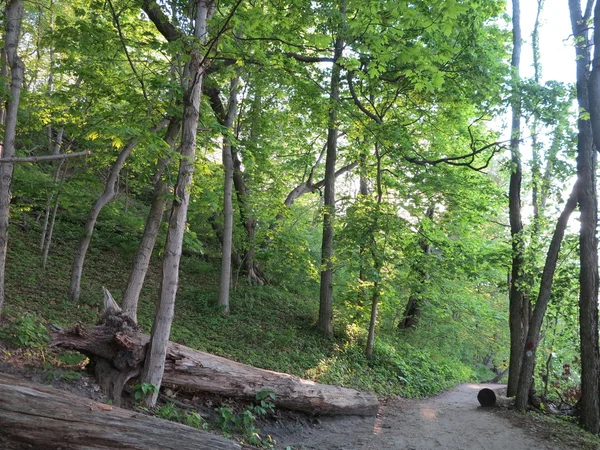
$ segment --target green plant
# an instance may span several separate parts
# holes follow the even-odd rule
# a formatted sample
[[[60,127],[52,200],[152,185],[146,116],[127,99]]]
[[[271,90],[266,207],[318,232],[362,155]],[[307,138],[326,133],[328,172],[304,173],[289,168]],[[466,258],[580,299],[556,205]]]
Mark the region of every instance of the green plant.
[[[184,420],[187,425],[195,428],[204,429],[208,429],[208,424],[204,418],[196,411],[187,411],[184,416]]]
[[[216,421],[217,426],[224,432],[226,436],[231,436],[232,433],[239,433],[244,436],[249,444],[263,448],[273,448],[275,442],[270,436],[262,437],[259,430],[256,426],[256,417],[257,407],[260,415],[266,414],[267,409],[270,409],[270,405],[260,406],[251,405],[250,407],[243,410],[240,414],[236,414],[230,407],[224,406],[214,409],[218,414]],[[256,397],[264,395],[263,400],[268,397],[273,398],[270,391],[265,390],[258,394]]]
[[[218,414],[216,421],[217,426],[225,433],[229,433],[233,431],[239,424],[239,419],[232,410],[231,408],[224,406],[214,409]]]
[[[140,383],[133,386],[132,391],[133,389],[134,399],[137,401],[139,401],[146,397],[150,393],[154,393],[158,392],[158,387],[151,383]]]
[[[179,421],[182,415],[175,405],[173,403],[170,403],[160,406],[155,409],[155,415],[160,418],[172,421]]]
[[[264,389],[256,394],[255,398],[259,403],[256,405],[251,405],[251,411],[255,414],[259,416],[263,416],[269,413],[274,413],[275,408],[275,404],[269,400],[274,400],[275,396],[274,392],[270,389]]]
[[[45,326],[35,318],[29,315],[16,318],[9,326],[0,331],[0,336],[13,344],[33,349],[41,349],[45,347],[49,344],[50,340],[48,332]]]
[[[61,380],[66,381],[74,381],[79,379],[82,375],[81,373],[73,370],[67,370],[62,373],[59,376]]]
[[[86,356],[78,352],[71,351],[67,351],[58,357],[58,361],[62,364],[68,366],[75,366],[84,365],[84,361],[87,359]]]

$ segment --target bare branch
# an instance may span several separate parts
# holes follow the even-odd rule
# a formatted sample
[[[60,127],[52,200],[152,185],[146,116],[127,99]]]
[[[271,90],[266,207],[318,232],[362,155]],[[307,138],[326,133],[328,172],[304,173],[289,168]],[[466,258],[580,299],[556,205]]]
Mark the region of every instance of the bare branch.
[[[382,119],[377,114],[370,111],[365,107],[357,96],[352,81],[353,77],[353,73],[350,71],[348,71],[347,74],[348,87],[354,102],[359,109],[366,115],[378,124],[382,125]]]
[[[297,198],[309,192],[313,192],[318,189],[324,186],[325,180],[323,179],[316,183],[312,184],[310,180],[306,182],[299,185],[290,192],[287,197],[284,203],[287,207],[291,206]],[[358,161],[354,161],[339,169],[335,173],[335,178],[353,169],[358,165]]]
[[[425,166],[431,165],[432,166],[443,163],[454,166],[463,166],[478,171],[484,170],[489,164],[493,156],[505,147],[502,142],[495,142],[474,150],[470,153],[458,156],[441,158],[432,160],[428,159],[422,159],[405,156],[402,157],[409,162],[420,165]],[[491,149],[491,154],[486,160],[485,164],[478,167],[472,165],[477,155],[485,151]]]
[[[74,153],[54,155],[49,155],[34,157],[18,157],[4,158],[0,158],[0,164],[15,163],[33,163],[52,160],[57,160],[70,158],[90,155],[91,151],[86,151]]]

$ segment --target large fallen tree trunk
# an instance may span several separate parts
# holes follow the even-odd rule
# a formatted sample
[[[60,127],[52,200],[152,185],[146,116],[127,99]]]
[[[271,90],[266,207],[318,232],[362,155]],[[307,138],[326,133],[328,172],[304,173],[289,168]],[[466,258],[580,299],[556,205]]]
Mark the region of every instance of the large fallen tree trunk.
[[[63,449],[144,450],[199,450],[230,450],[247,448],[227,439],[180,424],[144,415],[139,412],[127,410],[96,402],[45,386],[37,385],[0,373],[0,447],[4,450],[36,449],[53,450]]]
[[[163,383],[184,388],[189,391],[207,392],[232,397],[254,400],[256,395],[265,390],[271,390],[275,395],[274,403],[278,407],[315,414],[345,414],[368,415],[376,414],[379,404],[377,398],[372,394],[335,386],[319,384],[290,375],[256,368],[170,342],[167,351]],[[149,336],[134,330],[135,325],[127,318],[119,314],[107,316],[101,325],[87,328],[77,326],[69,330],[62,330],[53,334],[53,346],[80,351],[92,359],[96,365],[96,375],[101,385],[117,405],[120,400],[120,396],[125,383],[139,374],[142,367]]]

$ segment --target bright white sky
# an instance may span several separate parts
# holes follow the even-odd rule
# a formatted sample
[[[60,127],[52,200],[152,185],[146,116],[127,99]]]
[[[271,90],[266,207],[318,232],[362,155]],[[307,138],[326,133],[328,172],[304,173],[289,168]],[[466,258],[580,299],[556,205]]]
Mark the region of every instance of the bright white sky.
[[[540,41],[540,49],[542,65],[542,73],[543,81],[552,80],[571,82],[575,81],[575,52],[570,38],[571,34],[571,26],[567,0],[545,0],[541,18]],[[535,21],[537,9],[537,0],[521,0],[521,23],[524,45],[522,49],[521,74],[525,77],[533,76],[531,41],[531,35]],[[512,2],[508,0],[510,14],[512,14],[510,6]]]

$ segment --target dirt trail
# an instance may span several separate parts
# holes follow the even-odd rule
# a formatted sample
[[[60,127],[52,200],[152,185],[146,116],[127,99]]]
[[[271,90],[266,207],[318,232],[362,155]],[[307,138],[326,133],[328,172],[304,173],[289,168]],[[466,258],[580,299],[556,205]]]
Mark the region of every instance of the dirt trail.
[[[567,447],[547,436],[543,437],[536,433],[527,433],[520,427],[515,426],[498,408],[481,408],[476,398],[478,391],[484,387],[499,390],[501,385],[465,384],[436,397],[425,399],[394,399],[381,406],[378,416],[374,418],[348,417],[321,417],[312,424],[286,422],[277,426],[261,426],[262,433],[273,435],[277,442],[277,448],[283,449],[289,446],[294,449],[345,450],[363,449],[382,450],[428,450],[432,449],[465,450],[569,450],[573,447]]]

